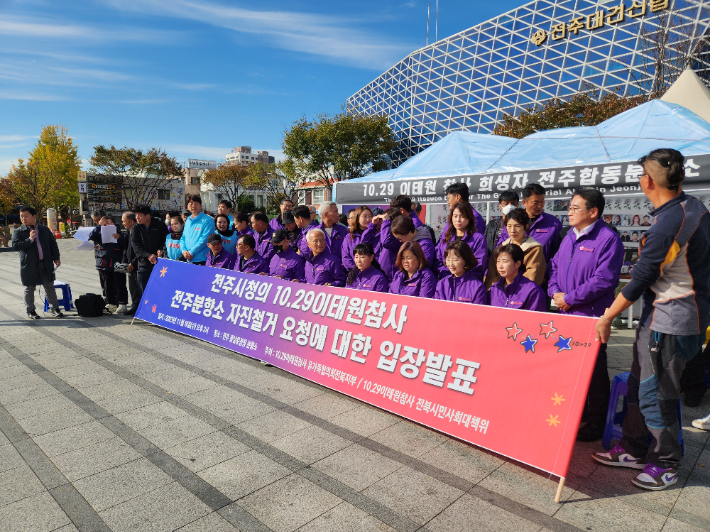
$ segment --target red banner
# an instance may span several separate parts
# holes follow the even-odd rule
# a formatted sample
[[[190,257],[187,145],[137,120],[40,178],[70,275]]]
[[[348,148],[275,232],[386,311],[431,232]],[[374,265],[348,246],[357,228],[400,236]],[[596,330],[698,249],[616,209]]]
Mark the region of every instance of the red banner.
[[[136,317],[270,363],[292,373],[460,439],[562,477],[566,475],[599,344],[594,341],[594,319],[483,306],[353,290],[300,284],[273,278],[197,266],[161,259],[153,272]]]

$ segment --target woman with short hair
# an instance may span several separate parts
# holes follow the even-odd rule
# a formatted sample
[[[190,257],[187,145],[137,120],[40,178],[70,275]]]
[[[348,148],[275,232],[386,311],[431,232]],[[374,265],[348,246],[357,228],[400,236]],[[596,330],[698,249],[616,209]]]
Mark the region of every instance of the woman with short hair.
[[[395,274],[389,288],[389,292],[393,294],[414,296],[432,298],[436,290],[437,280],[435,274],[428,268],[429,264],[419,243],[415,241],[410,241],[403,243],[397,255],[396,264],[398,270]]]
[[[346,287],[362,290],[381,292],[387,292],[388,288],[388,282],[375,257],[373,246],[368,243],[360,243],[354,247],[353,251],[354,267],[349,270],[346,282]]]
[[[495,248],[492,259],[500,279],[492,285],[489,292],[491,306],[510,308],[543,312],[547,310],[545,295],[541,287],[523,275],[525,271],[524,258],[524,253],[521,247],[515,244],[506,244]]]
[[[488,293],[485,287],[474,272],[477,261],[468,244],[462,240],[456,240],[449,243],[443,253],[443,258],[450,274],[438,281],[434,298],[442,300],[471,303],[484,305],[488,305]]]
[[[525,268],[524,276],[540,286],[544,283],[547,266],[542,245],[538,241],[527,235],[530,219],[525,209],[519,208],[510,212],[506,217],[506,227],[509,237],[501,243],[499,247],[508,244],[516,244],[521,248],[524,254],[523,264]],[[495,262],[491,256],[485,283],[489,288],[500,279]]]

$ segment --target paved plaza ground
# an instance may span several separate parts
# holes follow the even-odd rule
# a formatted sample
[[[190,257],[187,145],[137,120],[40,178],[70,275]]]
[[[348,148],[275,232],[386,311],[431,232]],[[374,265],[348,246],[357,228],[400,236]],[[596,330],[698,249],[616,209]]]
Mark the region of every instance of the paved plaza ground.
[[[710,531],[710,434],[693,428],[689,422],[710,412],[710,393],[699,408],[683,408],[685,451],[678,484],[663,492],[644,492],[629,482],[637,472],[604,467],[592,461],[589,453],[601,449],[601,443],[577,444],[560,505],[553,502],[558,479],[456,440],[235,353],[159,328],[121,316],[81,319],[73,312],[63,319],[25,320],[17,253],[0,254],[0,531],[208,531],[457,531]],[[101,293],[91,251],[74,251],[77,240],[61,241],[62,262],[57,279],[70,283],[75,298],[86,292]],[[616,331],[610,342],[609,362],[612,375],[630,368],[632,332]]]

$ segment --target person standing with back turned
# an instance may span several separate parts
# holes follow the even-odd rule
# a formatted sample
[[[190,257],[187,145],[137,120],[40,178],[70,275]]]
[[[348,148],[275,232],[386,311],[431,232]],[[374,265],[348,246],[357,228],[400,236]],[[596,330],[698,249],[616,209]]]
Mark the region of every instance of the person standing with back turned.
[[[678,438],[681,428],[678,416],[679,380],[686,363],[699,353],[710,321],[710,214],[701,202],[683,192],[682,183],[685,176],[684,159],[681,153],[672,149],[657,149],[638,161],[644,172],[639,179],[639,186],[655,208],[650,213],[656,221],[644,234],[639,247],[639,258],[631,273],[631,279],[596,324],[597,338],[604,342],[609,338],[612,320],[642,296],[643,306],[633,350],[633,360],[628,380],[627,411],[622,428],[622,439],[610,452],[592,454],[593,459],[606,465],[644,470],[631,482],[642,489],[661,490],[677,482],[678,468],[682,453]]]

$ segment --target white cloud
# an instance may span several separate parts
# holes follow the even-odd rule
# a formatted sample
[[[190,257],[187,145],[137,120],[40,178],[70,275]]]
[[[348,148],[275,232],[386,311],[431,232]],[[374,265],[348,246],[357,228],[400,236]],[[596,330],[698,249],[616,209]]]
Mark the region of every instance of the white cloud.
[[[380,70],[391,66],[416,47],[393,41],[373,33],[355,28],[359,22],[348,18],[284,11],[257,11],[210,2],[199,2],[188,0],[143,0],[139,2],[126,2],[122,0],[103,0],[120,10],[129,10],[195,21],[232,30],[236,32],[262,36],[268,44],[288,50],[322,57],[355,66]]]
[[[32,136],[22,135],[0,135],[0,142],[14,142],[39,138],[36,135]]]
[[[4,16],[0,21],[0,35],[10,35],[16,37],[29,37],[33,39],[55,39],[64,41],[69,40],[73,42],[99,41],[103,42],[114,41],[157,42],[162,43],[176,41],[185,33],[172,31],[159,30],[152,28],[145,29],[137,27],[123,28],[109,27],[105,28],[85,25],[67,24],[51,19],[40,19],[25,17]]]
[[[7,91],[9,90],[0,90],[0,100],[16,100],[39,101],[60,101],[68,99],[59,95],[33,92],[29,92],[24,90]]]

